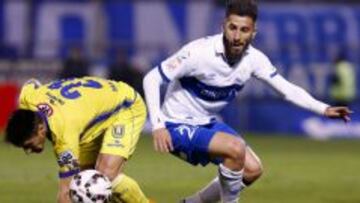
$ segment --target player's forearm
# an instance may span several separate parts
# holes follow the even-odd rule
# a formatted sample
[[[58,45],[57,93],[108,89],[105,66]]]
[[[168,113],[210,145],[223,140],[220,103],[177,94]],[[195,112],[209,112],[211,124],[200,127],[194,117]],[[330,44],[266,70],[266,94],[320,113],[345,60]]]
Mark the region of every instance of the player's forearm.
[[[57,203],[71,203],[71,201],[69,197],[69,193],[68,192],[66,193],[61,193],[59,192],[57,196]]]
[[[149,72],[144,78],[143,83],[143,87],[145,95],[145,98],[147,105],[150,117],[150,120],[154,129],[156,129],[164,127],[164,124],[162,120],[162,116],[160,104],[160,88],[163,81],[160,74],[159,73],[157,68],[155,68]]]
[[[272,82],[272,86],[283,95],[286,100],[298,106],[316,113],[322,115],[323,115],[326,109],[329,105],[326,104],[314,98],[307,92],[303,89],[287,81],[283,78],[280,76],[276,76]]]
[[[300,88],[296,86],[295,85],[293,93],[289,95],[285,98],[296,105],[314,112],[318,114],[323,115],[327,107],[329,107],[330,106],[312,97],[311,95],[301,88]]]
[[[59,183],[59,187],[57,197],[57,203],[71,203],[71,202],[69,194],[69,186],[71,179],[71,177],[67,177],[69,178],[60,179]]]

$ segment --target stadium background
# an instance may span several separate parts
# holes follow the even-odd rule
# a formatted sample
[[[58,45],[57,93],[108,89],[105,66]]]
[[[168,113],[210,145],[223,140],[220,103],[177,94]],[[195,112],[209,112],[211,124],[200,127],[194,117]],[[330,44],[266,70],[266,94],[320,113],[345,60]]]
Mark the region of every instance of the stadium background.
[[[154,1],[100,1],[80,0],[44,1],[0,0],[0,131],[5,126],[7,117],[16,104],[16,98],[21,84],[29,78],[35,77],[45,82],[58,78],[70,50],[74,47],[79,47],[89,64],[90,74],[104,77],[108,76],[109,66],[115,59],[117,50],[121,50],[136,71],[143,74],[179,48],[185,43],[197,38],[221,32],[221,24],[224,13],[223,1],[200,0],[190,1]],[[322,139],[330,137],[345,138],[360,137],[360,119],[354,114],[352,123],[345,126],[342,122],[325,120],[320,117],[286,103],[276,94],[257,81],[253,81],[240,93],[239,98],[228,108],[222,112],[223,118],[242,133],[248,134],[249,143],[258,151],[269,171],[264,178],[245,194],[245,202],[341,202],[352,203],[359,202],[360,178],[355,176],[359,170],[358,146],[359,142],[355,140],[334,140],[326,142],[313,141],[302,138],[304,135]],[[334,57],[340,53],[345,53],[358,69],[360,62],[360,1],[299,1],[260,1],[260,14],[258,22],[258,32],[254,45],[265,52],[284,76],[291,81],[303,87],[316,97],[329,102],[329,83]],[[138,179],[143,182],[146,191],[161,202],[173,202],[181,197],[194,191],[212,177],[215,173],[215,167],[208,170],[194,169],[177,160],[155,154],[151,149],[151,139],[145,136],[134,159],[134,163],[130,163],[129,170]],[[31,159],[4,145],[0,145],[0,159],[2,168],[0,174],[0,202],[53,202],[56,188],[55,163],[49,149],[45,155]],[[359,101],[357,97],[350,108],[359,113]],[[202,174],[195,180],[186,173]],[[181,180],[176,179],[177,174],[185,175]],[[43,195],[41,191],[49,188],[50,192]],[[301,193],[307,193],[304,198],[297,197]],[[166,184],[154,184],[165,180]],[[30,189],[31,184],[40,186]],[[16,195],[20,191],[25,195]],[[155,170],[157,175],[151,176]]]

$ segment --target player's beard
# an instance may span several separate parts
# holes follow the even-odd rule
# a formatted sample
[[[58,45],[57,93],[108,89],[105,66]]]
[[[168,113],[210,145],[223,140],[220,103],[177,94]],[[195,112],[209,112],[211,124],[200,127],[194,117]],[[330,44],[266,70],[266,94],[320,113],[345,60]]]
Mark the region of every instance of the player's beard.
[[[223,40],[225,48],[226,57],[229,63],[236,63],[242,58],[243,54],[249,46],[251,42],[251,40],[249,40],[242,44],[239,42],[240,43],[231,42],[224,37]]]

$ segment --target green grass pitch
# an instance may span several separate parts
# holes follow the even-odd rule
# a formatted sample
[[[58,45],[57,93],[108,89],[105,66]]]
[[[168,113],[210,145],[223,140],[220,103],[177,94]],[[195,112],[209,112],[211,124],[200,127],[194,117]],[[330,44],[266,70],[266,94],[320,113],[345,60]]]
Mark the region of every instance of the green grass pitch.
[[[246,189],[242,194],[240,202],[251,203],[360,203],[360,140],[334,140],[324,142],[295,137],[247,135],[246,139],[262,160],[265,168],[265,172],[262,178],[252,186]],[[147,195],[159,203],[176,203],[181,198],[192,193],[204,185],[216,175],[216,170],[215,166],[201,167],[193,167],[170,155],[154,153],[150,136],[143,136],[134,155],[126,167],[126,173],[138,181]],[[0,148],[0,203],[42,203],[55,202],[57,186],[57,168],[50,144],[47,145],[44,153],[39,155],[25,155],[23,151],[1,143]]]

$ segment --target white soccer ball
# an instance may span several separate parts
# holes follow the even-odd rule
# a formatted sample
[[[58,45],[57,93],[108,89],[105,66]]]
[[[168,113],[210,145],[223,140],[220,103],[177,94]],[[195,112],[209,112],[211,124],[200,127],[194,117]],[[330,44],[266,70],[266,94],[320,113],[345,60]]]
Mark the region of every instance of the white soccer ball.
[[[70,183],[70,198],[73,203],[106,203],[110,202],[111,194],[112,194],[111,187],[111,181],[107,177],[96,170],[85,170],[75,175],[74,175]]]

